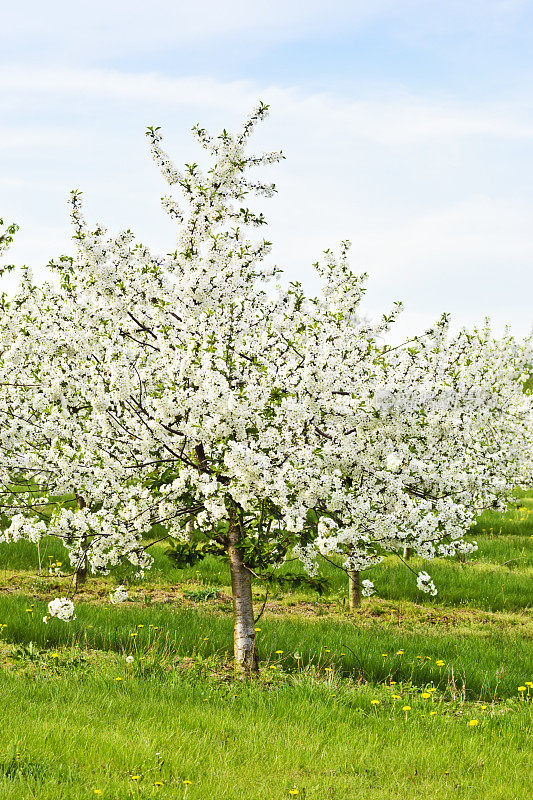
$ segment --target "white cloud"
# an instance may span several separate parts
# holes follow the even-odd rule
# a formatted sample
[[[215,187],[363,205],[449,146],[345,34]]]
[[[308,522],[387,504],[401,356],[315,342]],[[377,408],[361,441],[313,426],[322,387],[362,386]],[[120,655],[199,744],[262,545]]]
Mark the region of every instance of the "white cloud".
[[[524,110],[518,103],[485,103],[473,108],[471,104],[420,98],[407,93],[383,93],[378,99],[353,101],[324,94],[309,94],[297,89],[263,85],[249,81],[222,82],[212,78],[194,77],[170,78],[156,73],[134,74],[102,69],[33,69],[14,65],[0,68],[0,92],[16,95],[10,102],[23,102],[23,95],[60,98],[74,97],[80,100],[111,100],[155,106],[159,105],[186,106],[204,109],[223,109],[226,113],[241,114],[251,109],[260,96],[272,104],[278,116],[283,115],[308,125],[311,133],[315,127],[321,132],[335,129],[343,138],[353,137],[370,140],[384,144],[406,144],[420,140],[484,135],[511,138],[533,138],[533,122],[524,117]]]
[[[215,130],[236,125],[260,97],[272,104],[272,116],[255,138],[260,148],[282,147],[289,158],[274,171],[281,194],[264,208],[272,224],[269,234],[277,244],[273,255],[291,278],[315,288],[309,267],[326,247],[335,247],[340,239],[352,238],[354,269],[371,273],[368,307],[377,313],[403,298],[407,309],[399,328],[410,334],[422,323],[428,326],[443,310],[453,311],[462,322],[489,314],[501,324],[508,319],[524,334],[530,327],[531,266],[533,257],[531,182],[528,175],[533,139],[533,124],[521,103],[499,102],[469,104],[409,93],[385,92],[356,100],[243,80],[229,82],[203,77],[174,78],[156,73],[132,74],[106,69],[35,69],[21,65],[0,68],[0,90],[4,112],[0,136],[0,213],[23,224],[12,258],[37,265],[70,248],[65,201],[71,188],[82,188],[87,196],[87,219],[106,223],[111,230],[130,227],[159,251],[173,247],[173,228],[159,210],[158,198],[166,189],[147,156],[143,132],[147,123],[163,124],[167,149],[179,163],[199,154],[187,131],[197,120]]]

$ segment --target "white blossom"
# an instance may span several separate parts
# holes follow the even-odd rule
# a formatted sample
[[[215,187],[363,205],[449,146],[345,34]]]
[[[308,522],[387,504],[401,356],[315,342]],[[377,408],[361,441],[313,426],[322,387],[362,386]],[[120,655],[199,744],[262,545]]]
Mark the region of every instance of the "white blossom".
[[[48,603],[48,612],[50,616],[56,617],[66,622],[70,621],[76,618],[74,611],[74,605],[72,601],[65,597],[61,598],[56,598]]]
[[[128,598],[128,591],[126,590],[124,585],[119,585],[115,591],[109,597],[110,602],[113,604],[118,604],[127,600]]]
[[[429,574],[424,571],[420,571],[417,576],[417,586],[419,590],[429,594],[433,596],[437,595],[437,590]]]

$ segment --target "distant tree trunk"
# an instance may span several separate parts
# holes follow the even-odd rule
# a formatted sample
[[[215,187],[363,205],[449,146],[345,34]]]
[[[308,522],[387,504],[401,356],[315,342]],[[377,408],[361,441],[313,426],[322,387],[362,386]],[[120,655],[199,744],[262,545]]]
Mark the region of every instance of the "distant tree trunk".
[[[403,548],[403,557],[405,561],[408,561],[410,559],[411,555],[411,548],[406,546],[406,547]]]
[[[78,562],[75,575],[76,589],[86,583],[87,578],[88,566],[86,551],[86,547],[87,541],[85,536],[82,540],[82,545],[84,552],[82,559]],[[78,508],[82,509],[86,507],[86,504],[84,498],[75,493],[78,504]]]
[[[348,572],[349,605],[350,610],[354,610],[361,606],[361,588],[360,571],[349,569]]]
[[[254,617],[252,595],[251,573],[244,566],[238,546],[238,533],[230,533],[230,543],[228,547],[233,599],[234,621],[234,642],[235,672],[238,677],[248,677],[258,673],[258,657],[255,642]]]

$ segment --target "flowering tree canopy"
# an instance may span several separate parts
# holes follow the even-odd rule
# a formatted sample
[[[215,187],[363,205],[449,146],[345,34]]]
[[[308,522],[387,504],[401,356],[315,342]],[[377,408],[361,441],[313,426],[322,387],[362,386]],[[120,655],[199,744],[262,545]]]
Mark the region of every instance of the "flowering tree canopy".
[[[159,128],[147,130],[152,154],[168,183],[182,191],[181,205],[169,196],[162,203],[178,227],[177,249],[164,257],[154,255],[128,231],[111,238],[101,225],[92,231],[83,220],[80,193],[72,193],[72,217],[78,253],[50,264],[53,280],[37,287],[25,273],[19,293],[3,309],[0,373],[9,390],[2,396],[3,481],[18,487],[9,500],[14,516],[2,539],[37,538],[46,532],[59,536],[68,548],[73,567],[87,557],[92,570],[103,571],[127,558],[140,575],[151,563],[144,536],[156,522],[179,543],[187,541],[193,529],[207,541],[211,551],[229,558],[235,611],[235,655],[238,668],[248,674],[257,668],[251,576],[264,577],[293,553],[312,571],[318,557],[342,552],[346,569],[364,569],[405,544],[427,558],[468,548],[464,531],[488,499],[503,500],[508,486],[523,479],[530,407],[520,385],[529,356],[529,343],[518,344],[509,336],[495,342],[486,328],[449,336],[445,319],[412,342],[394,348],[384,342],[400,306],[372,325],[359,312],[365,277],[352,274],[348,262],[348,243],[316,265],[324,287],[319,298],[307,299],[300,285],[268,289],[278,271],[263,267],[270,243],[250,238],[250,230],[266,225],[263,216],[245,206],[248,195],[271,196],[275,186],[249,177],[249,170],[280,161],[281,153],[247,154],[249,134],[268,111],[261,103],[237,134],[212,138],[199,126],[193,132],[212,160],[207,172],[194,163],[179,172],[162,149]],[[417,581],[421,590],[435,592],[429,574],[420,572]],[[49,613],[73,614],[62,597]],[[36,520],[44,507],[54,511],[46,523]]]

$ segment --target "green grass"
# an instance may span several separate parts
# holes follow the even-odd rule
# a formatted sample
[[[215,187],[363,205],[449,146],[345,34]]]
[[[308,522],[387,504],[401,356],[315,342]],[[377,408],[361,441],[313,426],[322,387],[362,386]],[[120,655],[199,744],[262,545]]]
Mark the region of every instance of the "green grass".
[[[278,663],[291,672],[311,664],[320,671],[333,667],[345,676],[356,676],[377,683],[388,680],[409,681],[421,688],[431,682],[450,693],[465,693],[468,698],[514,697],[518,686],[533,675],[533,655],[530,641],[524,635],[525,620],[520,617],[506,616],[491,620],[492,624],[467,618],[462,624],[462,629],[433,626],[421,620],[398,625],[396,609],[390,609],[389,615],[368,621],[363,625],[359,619],[320,617],[312,619],[267,616],[259,623],[258,645],[261,658],[268,663]],[[160,654],[171,653],[177,657],[232,653],[232,616],[228,613],[214,613],[204,608],[194,609],[175,604],[148,606],[125,604],[118,608],[87,604],[77,605],[77,618],[68,625],[54,619],[43,625],[42,617],[46,611],[45,603],[36,602],[32,612],[31,599],[18,595],[0,597],[0,622],[5,621],[2,638],[11,643],[35,643],[39,648],[62,647],[74,644],[89,648],[127,654],[139,654],[153,650]],[[439,668],[435,663],[437,659],[445,660],[445,667]],[[293,653],[301,654],[301,660],[294,659]],[[404,655],[395,655],[398,650],[405,650]]]
[[[42,800],[71,800],[100,796],[106,798],[147,797],[228,800],[282,800],[295,788],[307,800],[332,798],[407,799],[429,795],[444,799],[489,797],[493,800],[529,799],[528,702],[516,700],[501,707],[456,703],[443,704],[438,694],[428,700],[405,688],[337,683],[333,677],[323,682],[309,676],[236,685],[176,672],[164,679],[142,677],[123,663],[102,658],[79,669],[65,664],[26,674],[0,673],[0,692],[3,700],[0,721],[0,795],[5,800],[38,797]],[[469,726],[469,719],[479,720],[475,727]]]
[[[211,557],[193,567],[178,572],[164,554],[164,544],[154,548],[155,565],[145,584],[130,586],[131,600],[117,607],[107,603],[108,592],[125,576],[120,569],[107,578],[90,578],[77,599],[77,618],[68,625],[56,620],[42,623],[49,598],[66,593],[68,579],[47,576],[49,560],[69,562],[56,540],[42,540],[40,549],[43,577],[37,575],[37,547],[24,541],[0,549],[0,634],[0,799],[74,800],[97,797],[119,800],[160,797],[166,800],[275,800],[279,798],[401,800],[430,796],[453,799],[530,800],[533,788],[528,782],[531,693],[517,691],[533,679],[531,598],[533,514],[511,509],[504,516],[486,511],[472,532],[480,548],[468,561],[438,559],[429,564],[413,557],[409,567],[429,570],[440,592],[434,599],[417,591],[414,575],[393,556],[367,573],[379,592],[351,616],[346,610],[345,573],[329,565],[322,567],[330,582],[330,593],[321,599],[311,590],[287,591],[276,586],[258,627],[258,646],[263,667],[257,682],[235,683],[231,672],[232,622],[227,565]],[[517,505],[533,512],[533,495],[517,494]],[[257,608],[263,598],[263,586],[254,587]],[[301,568],[294,561],[285,567],[293,573]]]

